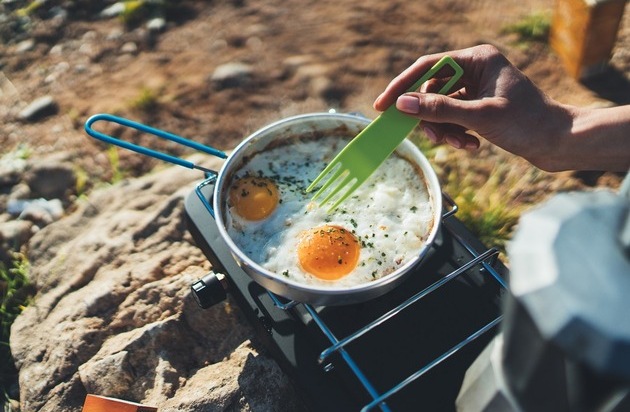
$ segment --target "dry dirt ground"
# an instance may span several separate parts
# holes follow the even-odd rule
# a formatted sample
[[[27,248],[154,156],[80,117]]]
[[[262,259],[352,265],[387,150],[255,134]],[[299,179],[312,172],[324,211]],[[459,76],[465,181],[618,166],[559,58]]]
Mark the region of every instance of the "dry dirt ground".
[[[236,0],[228,1],[183,1],[167,19],[167,28],[157,36],[149,36],[143,24],[128,28],[115,18],[97,18],[98,10],[73,16],[58,27],[45,18],[33,27],[34,48],[20,52],[16,40],[0,45],[0,69],[4,78],[0,100],[0,154],[15,151],[21,145],[27,145],[34,159],[58,152],[67,153],[87,180],[87,187],[111,179],[116,167],[131,176],[147,172],[158,163],[130,152],[120,152],[120,166],[114,166],[105,146],[91,140],[83,133],[82,124],[90,115],[101,112],[116,113],[222,149],[230,149],[251,132],[268,123],[293,114],[332,109],[376,115],[370,104],[392,78],[422,54],[486,43],[495,44],[545,91],[560,101],[577,105],[628,103],[630,67],[630,11],[627,6],[612,62],[613,72],[603,80],[586,86],[565,75],[558,57],[544,44],[517,45],[515,35],[501,33],[504,27],[536,12],[552,12],[553,0],[472,0],[414,1],[272,0],[262,1]],[[509,195],[515,203],[533,204],[553,191],[581,187],[583,183],[616,187],[620,177],[613,174],[550,174],[534,171],[526,163],[484,144],[477,153],[441,151],[439,169],[442,179],[462,179],[463,173],[474,174],[483,183],[498,164],[507,162],[517,174],[531,176],[519,193]],[[209,79],[216,67],[229,62],[247,63],[255,72],[244,88],[216,88]],[[35,122],[18,122],[17,113],[35,98],[50,94],[58,104],[58,113]],[[123,131],[124,136],[183,156],[191,153]],[[139,108],[143,94],[151,99],[149,110]],[[138,47],[135,51],[124,46],[131,41]]]

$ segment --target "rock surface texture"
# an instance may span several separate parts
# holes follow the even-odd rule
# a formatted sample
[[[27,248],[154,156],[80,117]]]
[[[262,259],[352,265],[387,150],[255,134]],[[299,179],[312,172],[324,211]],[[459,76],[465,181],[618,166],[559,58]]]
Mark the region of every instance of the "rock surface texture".
[[[143,177],[94,191],[73,213],[39,231],[30,241],[32,278],[39,290],[35,300],[14,323],[11,336],[11,348],[19,370],[21,411],[80,411],[87,392],[157,406],[162,411],[286,410],[301,410],[289,381],[273,360],[262,354],[252,341],[253,331],[230,300],[206,310],[200,309],[190,295],[190,284],[209,270],[209,265],[186,229],[184,199],[200,175],[175,166]]]

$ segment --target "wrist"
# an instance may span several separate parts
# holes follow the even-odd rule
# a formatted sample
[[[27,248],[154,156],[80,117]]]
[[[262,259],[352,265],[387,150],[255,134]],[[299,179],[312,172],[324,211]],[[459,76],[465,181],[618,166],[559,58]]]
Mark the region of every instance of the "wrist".
[[[559,139],[559,153],[564,159],[562,169],[614,171],[627,171],[630,166],[630,106],[621,106],[605,108],[578,108],[570,106],[564,106],[572,119],[571,126]]]
[[[574,125],[581,116],[581,111],[578,107],[561,104],[548,97],[546,103],[541,107],[540,116],[536,122],[536,133],[539,138],[532,141],[538,142],[530,148],[530,152],[523,156],[534,165],[543,170],[550,172],[556,172],[575,169],[575,163],[573,154],[571,152],[575,150],[573,141]]]

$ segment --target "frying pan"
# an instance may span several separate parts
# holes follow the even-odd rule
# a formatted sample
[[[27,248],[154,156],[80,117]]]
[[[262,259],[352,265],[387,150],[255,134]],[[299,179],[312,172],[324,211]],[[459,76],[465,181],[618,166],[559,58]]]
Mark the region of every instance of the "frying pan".
[[[355,136],[369,124],[370,120],[360,115],[336,113],[312,113],[282,119],[259,129],[242,141],[229,156],[219,150],[183,138],[177,135],[109,114],[98,114],[89,118],[84,126],[87,134],[99,140],[185,167],[203,171],[208,182],[214,182],[213,202],[209,211],[216,221],[221,236],[236,261],[251,278],[270,291],[291,300],[316,305],[341,305],[357,303],[381,296],[399,285],[425,257],[438,232],[442,217],[442,195],[440,185],[432,166],[416,145],[405,139],[397,148],[396,152],[414,164],[421,172],[427,187],[433,212],[433,217],[429,232],[424,243],[411,260],[393,272],[368,283],[351,286],[327,287],[303,284],[266,269],[248,257],[231,239],[226,228],[227,202],[230,181],[235,172],[253,155],[297,136],[323,136],[332,134],[350,138]],[[98,121],[111,122],[181,144],[214,156],[226,159],[220,171],[210,170],[186,160],[118,139],[95,130],[92,126]]]

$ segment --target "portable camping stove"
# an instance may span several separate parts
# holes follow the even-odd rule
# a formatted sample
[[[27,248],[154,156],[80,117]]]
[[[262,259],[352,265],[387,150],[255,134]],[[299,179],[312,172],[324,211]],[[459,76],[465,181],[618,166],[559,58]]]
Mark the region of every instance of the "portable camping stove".
[[[213,272],[225,275],[225,280],[210,274],[191,286],[202,306],[208,306],[225,298],[224,290],[209,287],[213,284],[227,283],[227,289],[254,326],[259,337],[271,354],[291,379],[307,406],[313,410],[338,411],[366,410],[399,411],[415,410],[446,411],[455,409],[455,402],[465,371],[483,348],[492,338],[501,319],[501,295],[506,289],[507,270],[498,258],[498,250],[485,248],[455,216],[458,207],[445,195],[451,209],[443,213],[441,230],[430,252],[403,283],[387,294],[360,304],[319,307],[287,300],[268,291],[256,283],[239,267],[221,238],[211,211],[213,181],[207,180],[198,185],[186,198],[185,207],[189,222],[189,229],[197,244],[212,264]]]

